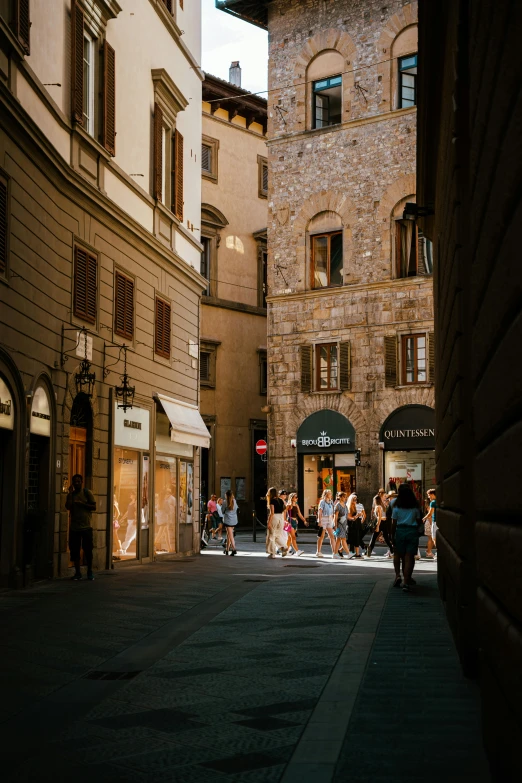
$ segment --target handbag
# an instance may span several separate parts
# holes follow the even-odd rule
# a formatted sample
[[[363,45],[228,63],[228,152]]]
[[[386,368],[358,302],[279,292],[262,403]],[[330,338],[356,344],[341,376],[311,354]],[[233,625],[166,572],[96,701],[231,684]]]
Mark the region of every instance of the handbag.
[[[288,533],[290,533],[292,530],[292,525],[288,522],[286,522],[284,526],[284,531]]]

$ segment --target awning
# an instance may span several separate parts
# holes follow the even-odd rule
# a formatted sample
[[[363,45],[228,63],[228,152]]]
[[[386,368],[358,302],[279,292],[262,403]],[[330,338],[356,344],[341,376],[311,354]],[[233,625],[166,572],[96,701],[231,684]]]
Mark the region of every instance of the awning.
[[[162,406],[171,424],[171,440],[177,442],[206,448],[210,448],[210,434],[201,416],[197,407],[159,394],[156,395]]]

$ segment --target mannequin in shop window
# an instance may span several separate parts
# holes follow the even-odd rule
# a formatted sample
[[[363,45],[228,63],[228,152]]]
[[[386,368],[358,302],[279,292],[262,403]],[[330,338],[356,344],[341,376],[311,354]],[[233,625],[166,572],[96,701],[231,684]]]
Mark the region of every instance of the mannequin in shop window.
[[[167,487],[163,509],[167,530],[167,536],[168,552],[175,552],[175,533],[176,511],[176,499],[173,493],[172,487]]]
[[[166,517],[161,503],[160,502],[160,496],[157,492],[155,495],[155,529],[156,533],[155,540],[155,549],[156,553],[164,553],[168,551],[167,546],[167,530]]]
[[[136,534],[137,498],[135,493],[130,493],[130,499],[126,513],[122,516],[120,521],[127,521],[127,526],[125,538],[120,554],[126,555],[129,547],[136,538]]]
[[[120,527],[120,521],[121,513],[118,502],[116,494],[116,487],[114,487],[113,502],[113,517],[114,539],[115,549],[119,551],[122,549],[118,531]]]

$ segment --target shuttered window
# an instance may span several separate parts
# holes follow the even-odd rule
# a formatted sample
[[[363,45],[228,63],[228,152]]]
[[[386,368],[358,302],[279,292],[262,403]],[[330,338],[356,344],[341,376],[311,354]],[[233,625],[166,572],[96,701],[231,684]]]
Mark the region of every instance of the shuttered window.
[[[202,144],[201,151],[201,162],[202,170],[206,172],[212,173],[212,147],[206,144]]]
[[[338,389],[339,380],[338,347],[337,343],[316,345],[316,355],[315,359],[316,375],[316,391],[329,391]]]
[[[262,188],[265,193],[269,192],[268,191],[268,167],[267,165],[263,165],[262,170]]]
[[[267,160],[265,157],[258,155],[257,159],[258,161],[258,195],[262,198],[266,198],[268,194],[268,165]]]
[[[15,35],[27,54],[30,55],[30,25],[29,0],[14,0],[12,28]]]
[[[7,268],[8,242],[8,193],[7,182],[0,177],[0,274],[5,275]]]
[[[155,353],[165,358],[170,359],[171,355],[171,305],[164,300],[157,297],[155,301]]]
[[[83,248],[75,246],[74,273],[73,310],[75,316],[83,320],[94,324],[96,320],[97,284],[97,257]]]
[[[429,367],[429,383],[435,383],[435,336],[433,331],[428,334],[428,345]]]
[[[84,119],[84,17],[83,11],[75,0],[73,0],[71,10],[71,22],[72,26],[71,39],[71,59],[72,69],[71,78],[72,94],[71,98],[72,114],[73,121],[83,125]]]
[[[172,211],[180,221],[183,221],[183,144],[184,142],[182,134],[176,129],[173,133],[172,146],[172,160],[173,164],[172,175]]]
[[[350,342],[346,341],[340,343],[339,348],[339,387],[341,391],[345,391],[351,389],[351,346]]]
[[[153,195],[156,200],[162,200],[162,194],[163,174],[162,170],[163,162],[163,111],[156,102],[154,106],[153,131],[153,156],[154,166],[153,189]]]
[[[301,381],[301,392],[308,393],[312,391],[312,346],[308,345],[300,346]]]
[[[115,138],[116,134],[115,121],[115,51],[105,40],[103,49],[104,71],[103,96],[103,120],[102,143],[106,150],[113,156],[115,155]]]
[[[126,276],[119,272],[116,272],[115,279],[115,318],[114,327],[115,333],[124,338],[132,340],[134,332],[134,280]]]
[[[393,387],[397,386],[397,338],[394,336],[386,336],[384,339],[385,361],[385,387]]]
[[[427,335],[425,333],[421,334],[402,336],[402,383],[407,385],[421,383],[426,383],[428,379],[427,374]]]
[[[200,381],[210,381],[210,353],[206,352],[200,352]]]

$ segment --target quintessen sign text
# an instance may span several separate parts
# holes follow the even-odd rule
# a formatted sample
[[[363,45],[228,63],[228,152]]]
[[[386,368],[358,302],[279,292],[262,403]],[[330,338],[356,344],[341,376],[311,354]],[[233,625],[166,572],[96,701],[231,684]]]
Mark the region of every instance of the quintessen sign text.
[[[384,443],[384,449],[390,450],[435,449],[435,411],[428,406],[412,405],[395,410],[385,421],[380,432],[380,441]]]
[[[391,438],[407,438],[430,437],[435,437],[435,429],[429,428],[425,429],[384,430],[384,438],[388,440]]]

